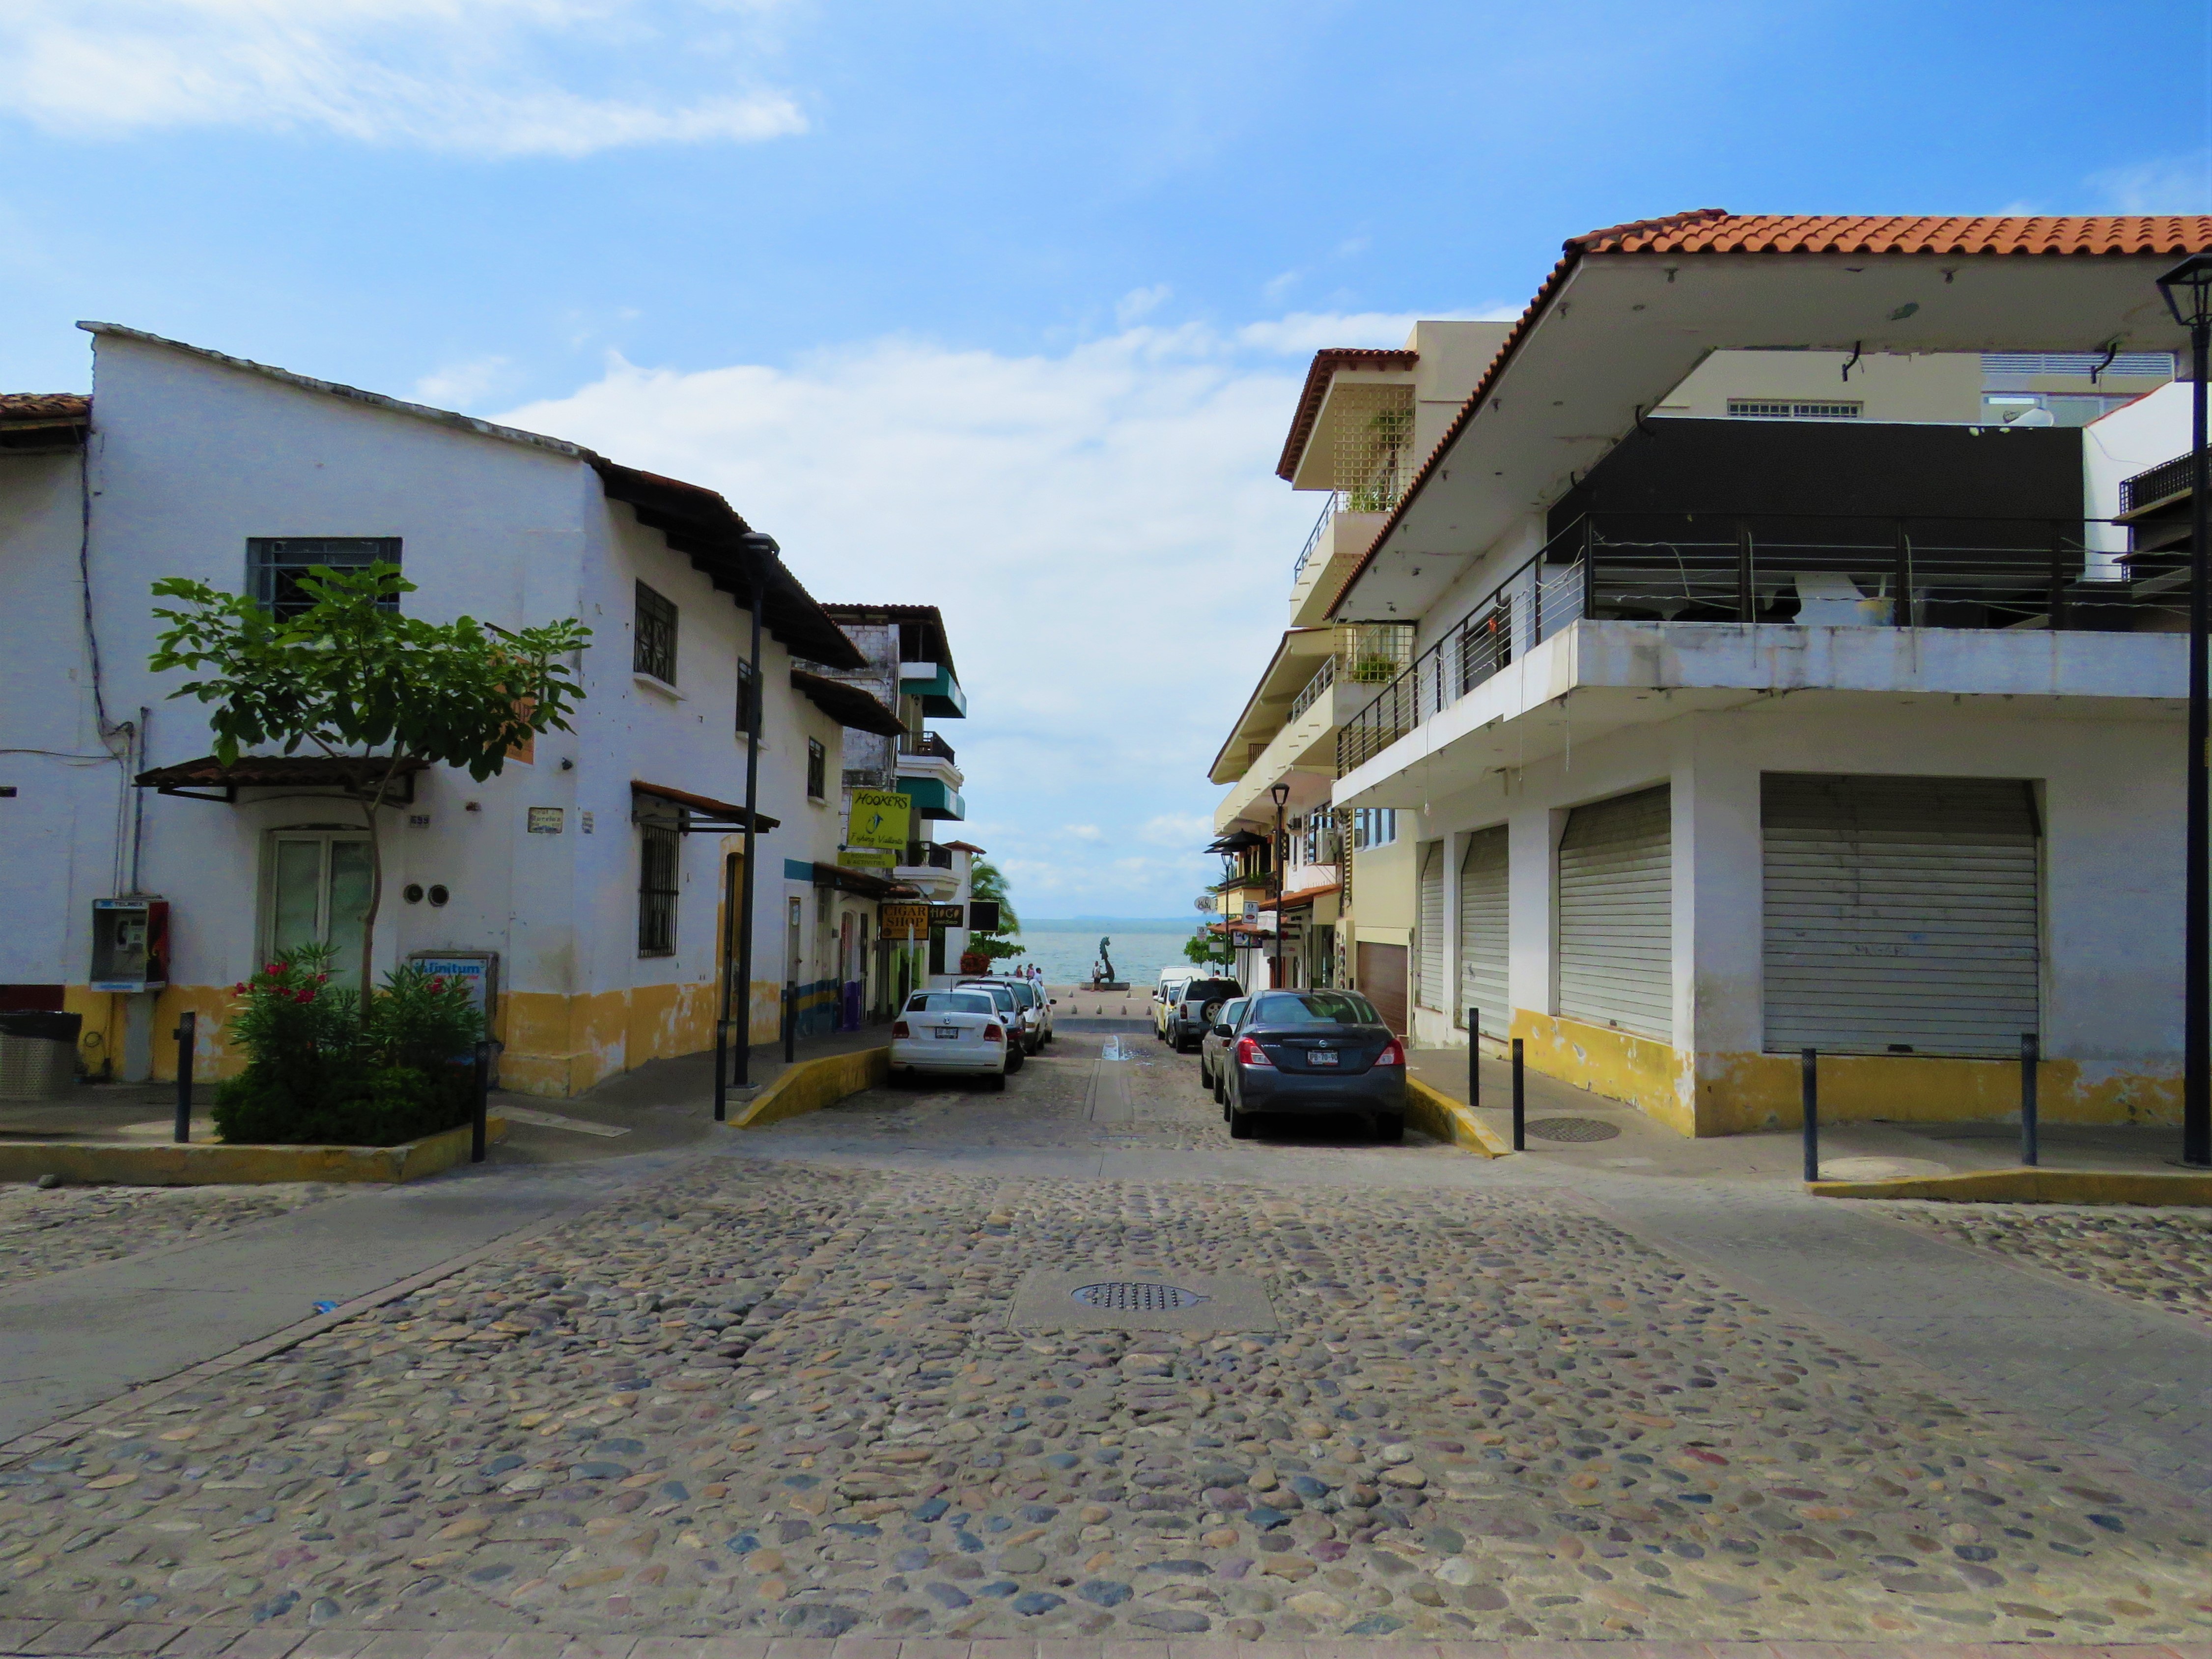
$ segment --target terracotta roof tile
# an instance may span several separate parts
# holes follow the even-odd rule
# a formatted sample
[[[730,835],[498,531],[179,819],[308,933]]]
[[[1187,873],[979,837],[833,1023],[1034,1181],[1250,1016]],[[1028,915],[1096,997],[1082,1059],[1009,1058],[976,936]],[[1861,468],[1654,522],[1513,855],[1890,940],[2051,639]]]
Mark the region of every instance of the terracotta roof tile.
[[[1299,459],[1310,437],[1335,371],[1344,368],[1402,370],[1415,367],[1419,355],[1411,349],[1332,348],[1316,352],[1277,468],[1277,477],[1291,482]]]
[[[2212,251],[2212,215],[2069,216],[1757,216],[1708,208],[1600,228],[1564,242],[1563,254],[1503,342],[1483,377],[1413,477],[1367,552],[1346,578],[1331,607],[1331,615],[1374,562],[1437,467],[1485,402],[1577,264],[1586,255],[1728,253],[1859,255],[2179,257]]]
[[[88,416],[91,398],[83,393],[0,393],[0,422],[23,421],[82,420]]]

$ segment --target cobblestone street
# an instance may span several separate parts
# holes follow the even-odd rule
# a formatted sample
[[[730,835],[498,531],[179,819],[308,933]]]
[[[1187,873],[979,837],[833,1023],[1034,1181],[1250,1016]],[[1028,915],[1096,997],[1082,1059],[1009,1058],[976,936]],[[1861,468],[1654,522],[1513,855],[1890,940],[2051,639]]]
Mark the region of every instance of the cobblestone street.
[[[495,1632],[527,1639],[513,1655],[694,1652],[649,1638],[715,1638],[698,1655],[760,1654],[760,1639],[971,1640],[1366,1642],[1536,1641],[2142,1644],[2200,1651],[2211,1628],[2203,1515],[2180,1498],[1831,1325],[1812,1326],[1622,1225],[1577,1188],[1419,1140],[1378,1148],[1324,1129],[1232,1145],[1194,1070],[1145,1038],[1070,1031],[998,1096],[891,1086],[713,1149],[453,1276],[0,1472],[0,1652],[173,1652],[319,1656],[491,1653]],[[2063,1274],[2081,1267],[2202,1317],[2203,1230],[2157,1217],[1929,1212],[1911,1219]],[[1208,1330],[1072,1329],[1012,1314],[1026,1278],[1069,1270],[1109,1280],[1239,1273],[1259,1282],[1273,1315]]]

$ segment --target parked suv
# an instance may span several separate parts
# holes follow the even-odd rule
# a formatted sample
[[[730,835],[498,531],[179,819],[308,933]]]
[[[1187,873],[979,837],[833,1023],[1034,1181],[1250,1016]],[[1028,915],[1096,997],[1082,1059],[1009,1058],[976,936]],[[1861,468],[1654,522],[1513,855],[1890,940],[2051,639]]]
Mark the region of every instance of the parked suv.
[[[955,989],[985,991],[1000,1000],[1001,1007],[1010,1008],[1015,1028],[1020,1034],[1020,1048],[1024,1056],[1038,1053],[1045,1039],[1043,1012],[1033,988],[1021,982],[993,977],[962,979],[957,982]]]
[[[1231,978],[1203,978],[1194,980],[1182,988],[1167,1017],[1167,1040],[1177,1052],[1186,1052],[1197,1047],[1210,1027],[1218,1021],[1221,1008],[1230,1000],[1244,995],[1242,986]]]
[[[1155,1036],[1159,1041],[1168,1041],[1167,1022],[1170,1012],[1180,1000],[1182,989],[1194,980],[1203,976],[1205,970],[1196,966],[1172,966],[1162,969],[1152,999]]]

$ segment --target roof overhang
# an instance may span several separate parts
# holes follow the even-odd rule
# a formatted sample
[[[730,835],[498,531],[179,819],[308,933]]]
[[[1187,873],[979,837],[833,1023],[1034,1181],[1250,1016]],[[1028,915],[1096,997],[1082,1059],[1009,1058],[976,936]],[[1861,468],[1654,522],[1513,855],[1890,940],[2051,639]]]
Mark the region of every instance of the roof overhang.
[[[1492,544],[1563,495],[1713,351],[1735,349],[1899,354],[1997,351],[2186,350],[2187,336],[2168,313],[2154,280],[2194,243],[2212,246],[2212,219],[2085,222],[2153,227],[2113,252],[2108,240],[2030,243],[2029,234],[1916,240],[1917,252],[1867,252],[1769,241],[1747,252],[1725,237],[1599,233],[1568,244],[1566,252],[1337,599],[1334,614],[1371,620],[1417,618]],[[1951,224],[2024,226],[2086,222],[1981,221]],[[1727,216],[1691,216],[1692,225],[1718,226]]]
[[[898,716],[862,688],[793,667],[790,673],[791,685],[845,727],[895,738],[905,731]]]
[[[746,826],[747,811],[743,805],[725,802],[709,797],[633,779],[633,822],[665,825],[684,834],[742,831]],[[764,815],[754,815],[755,833],[765,833],[777,828],[780,821]]]
[[[1332,483],[1311,482],[1314,468],[1307,464],[1310,456],[1324,467],[1330,445],[1324,441],[1316,452],[1316,437],[1328,438],[1328,409],[1331,395],[1340,382],[1408,384],[1419,357],[1413,349],[1327,348],[1315,353],[1278,463],[1277,476],[1299,489],[1330,488]]]
[[[421,758],[389,757],[246,756],[226,765],[212,756],[143,772],[135,776],[135,785],[181,798],[235,805],[241,788],[321,792],[332,791],[356,799],[375,795],[379,784],[390,781],[381,798],[385,805],[412,804],[415,778],[429,763]]]
[[[1216,784],[1232,784],[1243,779],[1256,745],[1263,747],[1282,727],[1290,706],[1334,648],[1334,629],[1325,627],[1286,629],[1209,769],[1208,778]]]

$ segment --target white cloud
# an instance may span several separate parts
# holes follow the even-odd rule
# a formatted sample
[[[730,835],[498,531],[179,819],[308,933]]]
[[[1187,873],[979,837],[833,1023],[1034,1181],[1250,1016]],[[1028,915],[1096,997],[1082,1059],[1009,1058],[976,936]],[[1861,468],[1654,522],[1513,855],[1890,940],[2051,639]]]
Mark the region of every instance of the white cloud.
[[[1116,304],[1115,312],[1117,323],[1126,330],[1156,310],[1170,296],[1172,290],[1169,284],[1162,283],[1132,290]]]
[[[684,372],[611,360],[604,377],[567,398],[505,411],[498,419],[589,444],[619,460],[712,486],[781,542],[797,574],[823,599],[933,602],[943,607],[972,714],[944,728],[957,747],[973,819],[961,829],[1008,872],[1018,905],[1106,914],[1180,915],[1218,867],[1200,850],[1212,833],[1206,768],[1284,627],[1291,567],[1314,509],[1272,475],[1303,367],[1239,348],[1240,335],[1192,327],[1133,327],[1057,354],[1019,356],[891,337],[811,356],[786,368],[747,365]]]
[[[417,380],[414,389],[417,398],[434,406],[461,410],[494,393],[510,380],[508,359],[492,355],[444,366]]]
[[[2191,214],[2212,211],[2212,153],[2202,151],[2192,154],[2160,157],[2090,175],[2087,183],[2101,196],[2110,211],[2128,214]]]
[[[1420,319],[1510,320],[1519,316],[1521,307],[1493,305],[1470,311],[1445,310],[1415,313],[1294,313],[1279,319],[1248,324],[1235,331],[1237,343],[1257,350],[1301,356],[1328,347],[1402,347],[1415,322]]]
[[[50,131],[96,137],[179,126],[240,126],[274,131],[318,130],[356,141],[501,155],[578,155],[623,145],[758,141],[805,131],[805,118],[789,94],[758,84],[748,64],[728,64],[730,9],[635,0],[43,0],[0,9],[0,111]],[[746,44],[757,53],[765,49],[757,27]],[[587,84],[613,76],[620,90]]]

